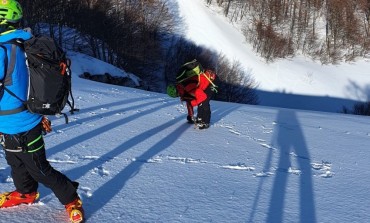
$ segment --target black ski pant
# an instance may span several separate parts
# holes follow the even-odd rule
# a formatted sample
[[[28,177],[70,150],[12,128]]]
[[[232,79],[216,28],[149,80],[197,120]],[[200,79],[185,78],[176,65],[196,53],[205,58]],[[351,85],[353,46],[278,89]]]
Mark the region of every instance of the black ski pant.
[[[211,118],[211,114],[210,101],[214,93],[211,89],[210,85],[209,87],[206,88],[205,92],[207,96],[206,100],[199,104],[197,110],[197,120],[203,123],[208,124],[210,123]]]
[[[21,193],[29,193],[36,192],[38,188],[38,183],[41,183],[52,190],[61,203],[65,205],[75,200],[78,196],[76,191],[79,183],[72,181],[63,174],[53,168],[47,160],[42,133],[41,125],[37,125],[36,127],[25,133],[14,135],[5,135],[5,153],[7,162],[11,168],[11,173],[16,190]],[[19,152],[13,152],[22,147],[23,151]]]

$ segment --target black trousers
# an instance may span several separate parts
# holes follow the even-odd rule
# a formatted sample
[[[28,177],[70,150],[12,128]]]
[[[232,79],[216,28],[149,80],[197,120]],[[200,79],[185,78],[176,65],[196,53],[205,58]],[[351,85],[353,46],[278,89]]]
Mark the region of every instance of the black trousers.
[[[206,88],[205,92],[207,96],[207,99],[200,104],[198,105],[197,112],[197,120],[204,123],[209,124],[211,119],[211,114],[210,101],[214,93],[211,89],[211,86],[207,87],[209,88]]]
[[[52,190],[61,203],[65,205],[71,202],[78,197],[77,192],[78,183],[72,181],[63,174],[53,168],[47,160],[42,133],[41,125],[39,125],[25,133],[14,135],[5,135],[5,153],[7,162],[11,168],[11,173],[16,190],[21,193],[29,193],[37,191],[38,187],[38,183],[41,183]],[[18,151],[14,148],[23,148],[23,152],[13,152]]]

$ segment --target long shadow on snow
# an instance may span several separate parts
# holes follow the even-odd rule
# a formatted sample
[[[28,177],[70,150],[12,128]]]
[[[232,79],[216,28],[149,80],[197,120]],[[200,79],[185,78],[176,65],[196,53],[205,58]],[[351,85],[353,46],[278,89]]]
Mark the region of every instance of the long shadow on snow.
[[[146,103],[133,106],[126,108],[119,109],[106,112],[88,117],[83,118],[78,120],[74,122],[72,122],[67,125],[53,127],[54,132],[55,131],[61,130],[63,129],[64,131],[69,130],[70,130],[76,127],[80,127],[82,124],[86,124],[91,121],[99,120],[99,119],[111,116],[116,114],[119,113],[137,109],[152,105],[152,104],[156,104],[162,102],[160,101],[152,101]]]
[[[87,218],[96,212],[106,204],[117,194],[122,190],[128,180],[136,175],[142,166],[146,163],[142,161],[153,157],[173,144],[191,125],[184,124],[151,147],[144,153],[135,159],[140,161],[137,161],[131,163],[113,178],[97,189],[94,193],[104,195],[104,196],[99,197],[99,205],[85,206]],[[151,137],[172,126],[184,118],[180,116],[161,125],[144,132],[130,139],[112,150],[104,156],[115,157],[119,155],[140,143],[149,136]],[[67,174],[72,175],[77,178],[81,177],[92,169],[101,165],[107,161],[103,160],[95,160],[85,165],[66,172]],[[113,189],[111,185],[116,185]],[[89,199],[85,203],[89,204]]]
[[[93,138],[98,135],[105,132],[124,124],[134,120],[142,116],[148,115],[153,112],[161,108],[173,105],[176,102],[169,102],[165,105],[161,105],[147,110],[140,113],[135,114],[121,120],[106,125],[84,134],[76,137],[56,146],[52,148],[47,151],[47,156],[50,157],[50,155],[60,152],[67,148],[82,142],[88,139]],[[149,130],[130,140],[125,143],[108,154],[105,155],[108,157],[114,157],[119,154],[139,143],[143,141],[144,138],[149,138],[148,135],[152,136],[160,132],[160,131],[165,128],[160,126],[151,130]],[[78,170],[82,172],[75,172],[75,170],[64,171],[62,172],[73,180],[77,179],[92,169],[101,165],[107,160],[105,159],[100,159],[92,162],[86,165],[87,167],[84,171]],[[48,189],[46,191],[44,187],[40,187],[40,192],[44,198],[52,192]],[[123,145],[124,150],[121,149]],[[182,116],[178,118],[183,118]],[[140,107],[142,108],[142,104]]]
[[[299,192],[300,218],[295,220],[298,222],[305,223],[313,223],[317,222],[316,217],[313,186],[309,152],[305,140],[301,127],[294,111],[290,110],[280,109],[277,118],[277,125],[274,131],[273,146],[275,142],[279,152],[279,160],[274,180],[266,222],[283,222],[285,196],[287,188],[288,178],[290,176],[289,169],[292,165],[292,157],[291,152],[294,152],[296,161],[301,172],[299,176],[300,184]],[[261,178],[253,205],[253,209],[248,222],[254,222],[254,215],[257,210],[259,197],[262,191],[263,182],[264,178]],[[266,172],[270,171],[274,150],[270,149],[265,165],[264,170]],[[293,218],[289,220],[295,221]]]
[[[143,161],[150,159],[173,144],[191,125],[184,124],[151,147],[144,153],[140,156],[136,158],[137,162],[133,162],[129,165],[112,179],[108,181],[97,190],[94,194],[103,194],[105,195],[99,198],[99,205],[91,206],[87,205],[85,208],[87,217],[91,216],[107,203],[118,193],[119,193],[129,179],[135,176],[140,170],[141,166],[145,164]],[[130,139],[124,143],[109,152],[101,157],[115,157],[132,148],[136,145],[142,142],[144,138],[148,140],[148,136],[152,137],[159,133],[165,129],[170,127],[181,120],[185,121],[186,116],[180,115],[178,117],[163,124],[146,131]],[[83,166],[70,170],[65,173],[69,176],[73,176],[74,179],[78,179],[93,169],[102,165],[107,161],[104,159],[97,159]],[[215,109],[213,115],[217,121],[236,109],[237,105],[224,110],[220,109]],[[111,185],[116,185],[115,189],[112,189]],[[89,200],[84,202],[88,205]]]
[[[119,106],[125,104],[130,104],[135,102],[147,100],[153,98],[146,98],[140,97],[142,98],[132,98],[115,102],[104,104],[99,104],[99,105],[86,108],[82,108],[76,107],[77,109],[81,109],[80,110],[71,115],[72,114],[67,114],[69,118],[69,119],[75,115],[79,115],[102,108],[103,107],[110,107]],[[87,120],[87,121],[92,119],[95,117],[100,116],[102,115],[98,114],[87,118],[81,119],[75,122],[70,122],[67,124],[59,125],[52,128],[55,130],[61,130],[67,128],[71,126],[82,124],[82,122]],[[50,117],[50,120],[52,121],[56,118]]]
[[[67,129],[69,130],[72,126],[79,126],[84,122],[96,119],[96,118],[107,117],[115,114],[119,112],[123,112],[133,110],[139,108],[140,108],[161,102],[162,101],[152,101],[154,102],[150,102],[143,104],[138,105],[123,109],[107,112],[82,119],[81,119],[77,122],[73,122],[67,125],[71,126]],[[47,152],[46,153],[48,159],[51,155],[52,155],[62,151],[69,148],[69,147],[77,144],[83,141],[81,140],[81,136],[77,136],[77,137],[56,146],[48,148],[48,144],[46,142],[46,148]],[[10,175],[10,168],[8,165],[6,168],[2,170],[5,173],[9,173],[6,175]],[[122,100],[121,102],[116,102],[108,104],[112,106],[114,105],[118,105],[122,104]],[[53,127],[53,130],[56,131],[64,128]],[[85,139],[89,138],[92,138],[97,135],[99,135],[100,134],[97,134],[89,136]],[[40,191],[43,194],[47,194],[47,192],[44,193],[42,188],[41,186]],[[83,135],[84,136],[90,134],[88,133],[87,133]],[[96,133],[95,129],[93,132]],[[106,129],[108,128],[103,128]],[[100,133],[102,132],[97,132]]]
[[[165,105],[161,104],[162,105],[147,110],[130,116],[122,119],[118,121],[105,125],[91,131],[75,137],[70,139],[67,141],[50,148],[47,151],[47,156],[49,157],[52,155],[62,151],[70,147],[92,138],[96,137],[96,136],[101,134],[112,129],[134,120],[142,116],[147,115],[165,106],[169,106],[175,103],[170,102]],[[138,105],[128,108],[121,109],[112,111],[99,115],[100,117],[102,116],[107,117],[115,114],[118,112],[123,112],[136,109],[145,107],[150,105],[159,103],[161,101],[154,101],[143,104]],[[95,117],[90,117],[85,119],[87,120]]]
[[[230,105],[226,107],[226,106],[219,108],[213,109],[212,114],[211,123],[216,123],[222,120],[222,118],[226,117],[227,115],[236,110],[243,105],[237,104],[231,104],[230,102]]]

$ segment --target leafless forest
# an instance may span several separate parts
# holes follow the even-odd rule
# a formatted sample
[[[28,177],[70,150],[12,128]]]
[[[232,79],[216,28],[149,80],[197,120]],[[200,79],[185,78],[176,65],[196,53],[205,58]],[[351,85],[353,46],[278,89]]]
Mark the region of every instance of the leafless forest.
[[[231,21],[241,21],[243,25],[243,29],[245,37],[253,46],[256,52],[269,61],[279,58],[284,58],[300,53],[317,60],[324,64],[346,61],[352,61],[362,57],[369,57],[370,49],[370,0],[204,0],[209,4],[217,4],[223,8],[224,15],[228,17]]]

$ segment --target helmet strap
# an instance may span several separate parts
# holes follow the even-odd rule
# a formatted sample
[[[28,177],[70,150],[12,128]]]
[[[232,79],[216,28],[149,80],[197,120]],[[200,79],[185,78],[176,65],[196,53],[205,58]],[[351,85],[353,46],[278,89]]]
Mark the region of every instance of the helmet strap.
[[[16,24],[9,23],[6,19],[3,19],[0,23],[0,35],[2,35],[6,34],[15,30],[15,26]]]

